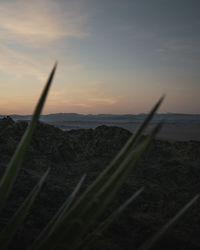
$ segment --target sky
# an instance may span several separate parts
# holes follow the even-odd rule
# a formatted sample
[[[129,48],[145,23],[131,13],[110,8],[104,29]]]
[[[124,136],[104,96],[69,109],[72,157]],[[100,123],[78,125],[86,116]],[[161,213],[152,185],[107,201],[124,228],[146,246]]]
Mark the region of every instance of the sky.
[[[125,114],[147,113],[163,93],[167,95],[159,112],[187,113],[200,114],[200,0],[100,0],[33,0],[0,0],[0,114],[31,114],[43,88],[50,72],[56,60],[58,61],[58,67],[43,113],[71,113],[96,114],[102,113]]]

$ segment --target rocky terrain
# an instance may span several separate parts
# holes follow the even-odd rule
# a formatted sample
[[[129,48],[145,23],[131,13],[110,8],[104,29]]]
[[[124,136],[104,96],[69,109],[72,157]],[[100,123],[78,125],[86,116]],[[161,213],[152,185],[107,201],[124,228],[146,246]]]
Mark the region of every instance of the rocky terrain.
[[[63,130],[82,129],[86,129],[95,128],[102,125],[113,126],[117,126],[128,130],[132,132],[138,127],[148,114],[125,114],[121,115],[113,114],[100,114],[94,115],[90,114],[86,115],[74,113],[57,113],[55,114],[41,115],[40,121],[54,126],[59,128]],[[158,134],[158,138],[166,140],[175,141],[181,141],[196,140],[200,141],[200,114],[190,114],[168,113],[159,113],[154,116],[151,122],[149,128],[150,128],[159,122],[163,120],[165,121],[164,125],[162,129]],[[9,115],[15,121],[29,121],[32,116],[30,115]],[[0,115],[0,119],[4,117],[3,115]]]
[[[0,228],[2,228],[44,171],[49,167],[51,168],[49,176],[22,228],[18,232],[10,249],[19,249],[24,250],[34,239],[73,189],[83,174],[87,173],[87,178],[84,184],[82,190],[105,168],[131,135],[127,130],[117,127],[100,126],[94,129],[83,129],[64,131],[50,125],[40,123],[28,151],[13,192],[6,208],[0,218]],[[196,141],[178,142],[170,142],[162,140],[154,140],[142,159],[127,180],[123,187],[105,213],[106,216],[137,190],[145,185],[145,191],[109,229],[99,240],[94,250],[134,250],[158,230],[185,204],[196,194],[200,192],[200,142]],[[162,241],[157,249],[192,250],[200,249],[200,201],[198,201],[184,216],[173,229]],[[22,135],[27,125],[27,122],[14,122],[10,117],[0,119],[0,152],[1,156],[0,173],[2,174]]]

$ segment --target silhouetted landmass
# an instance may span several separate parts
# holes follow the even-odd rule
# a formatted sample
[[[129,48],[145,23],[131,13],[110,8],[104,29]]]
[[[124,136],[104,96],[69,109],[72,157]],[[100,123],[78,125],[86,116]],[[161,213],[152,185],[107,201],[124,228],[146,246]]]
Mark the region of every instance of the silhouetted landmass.
[[[65,131],[48,124],[39,123],[34,137],[25,159],[16,184],[7,206],[0,218],[0,227],[1,229],[8,219],[22,202],[24,198],[47,168],[52,167],[45,185],[35,203],[22,228],[18,232],[10,249],[19,249],[24,250],[36,237],[73,189],[83,174],[87,172],[87,178],[81,191],[87,187],[112,159],[130,137],[131,133],[123,128],[108,126],[100,126],[93,129],[81,129]],[[159,230],[172,216],[200,191],[200,142],[196,141],[178,142],[172,142],[161,140],[154,140],[142,159],[133,171],[112,203],[107,210],[104,216],[108,215],[120,205],[138,189],[145,186],[145,191],[109,229],[98,241],[93,250],[133,250]],[[200,248],[200,202],[198,201],[184,216],[174,228],[162,241],[158,249],[167,250],[196,250]],[[0,153],[1,157],[0,168],[1,175],[27,126],[27,122],[15,122],[8,116],[0,121]]]
[[[85,115],[73,113],[58,113],[56,114],[42,115],[40,121],[53,125],[63,130],[80,129],[84,129],[95,128],[102,125],[111,126],[116,126],[124,128],[132,132],[138,127],[145,118],[146,114],[142,114],[134,115],[130,114],[120,115],[107,114],[91,115]],[[158,136],[162,139],[177,141],[194,140],[200,140],[200,114],[184,114],[168,113],[163,114],[156,114],[151,124],[150,128],[154,125],[159,121],[164,120],[165,122],[164,126]],[[31,120],[31,115],[22,116],[18,115],[11,115],[11,118],[16,121],[25,120]]]

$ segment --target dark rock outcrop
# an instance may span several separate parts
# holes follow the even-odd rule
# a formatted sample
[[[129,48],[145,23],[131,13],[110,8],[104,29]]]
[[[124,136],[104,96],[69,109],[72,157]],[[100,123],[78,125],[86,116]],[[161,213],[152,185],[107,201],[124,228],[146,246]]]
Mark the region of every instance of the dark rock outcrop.
[[[1,217],[0,223],[1,229],[8,219],[17,208],[45,170],[51,166],[50,174],[31,211],[25,222],[24,226],[15,237],[14,244],[10,246],[12,250],[19,249],[24,250],[38,234],[73,189],[80,178],[86,172],[88,176],[83,189],[103,170],[130,137],[131,133],[124,129],[116,127],[99,126],[95,129],[63,131],[50,125],[39,123],[23,163],[23,165],[7,206]],[[160,228],[164,224],[200,190],[200,142],[195,141],[183,142],[171,142],[154,140],[137,167],[133,171],[112,203],[106,211],[105,215],[109,214],[132,194],[142,186],[146,187],[144,192],[110,228],[98,242],[95,249],[124,250],[135,249]],[[200,249],[200,217],[199,213],[200,205],[198,201],[185,215],[161,243],[159,249],[175,249],[180,250],[189,249]],[[27,122],[14,122],[10,117],[0,120],[0,152],[1,156],[0,173],[2,174],[27,126]]]

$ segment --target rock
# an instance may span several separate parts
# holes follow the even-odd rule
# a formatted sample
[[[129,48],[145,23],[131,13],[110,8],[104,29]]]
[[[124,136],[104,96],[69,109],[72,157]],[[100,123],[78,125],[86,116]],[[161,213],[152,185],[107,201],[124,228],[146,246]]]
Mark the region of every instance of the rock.
[[[100,126],[95,129],[63,131],[53,126],[42,123],[39,123],[23,163],[21,171],[5,210],[1,216],[0,225],[2,229],[8,219],[18,207],[46,169],[52,167],[49,176],[32,209],[23,226],[19,231],[10,247],[13,250],[18,249],[25,250],[39,233],[73,189],[82,175],[87,172],[87,179],[83,186],[83,190],[105,168],[130,137],[131,133],[124,129],[116,127]],[[200,189],[200,142],[195,141],[183,142],[170,142],[158,140],[154,140],[138,165],[133,171],[114,200],[105,213],[106,216],[113,211],[137,190],[143,186],[147,187],[144,192],[110,228],[98,242],[95,249],[128,250],[138,246],[151,236],[186,204]],[[158,249],[174,249],[179,250],[192,249],[199,249],[200,243],[199,236],[200,228],[199,201],[187,213],[177,225],[161,243]],[[10,117],[0,120],[0,153],[1,157],[0,172],[2,174],[27,126],[27,122],[14,122]]]

